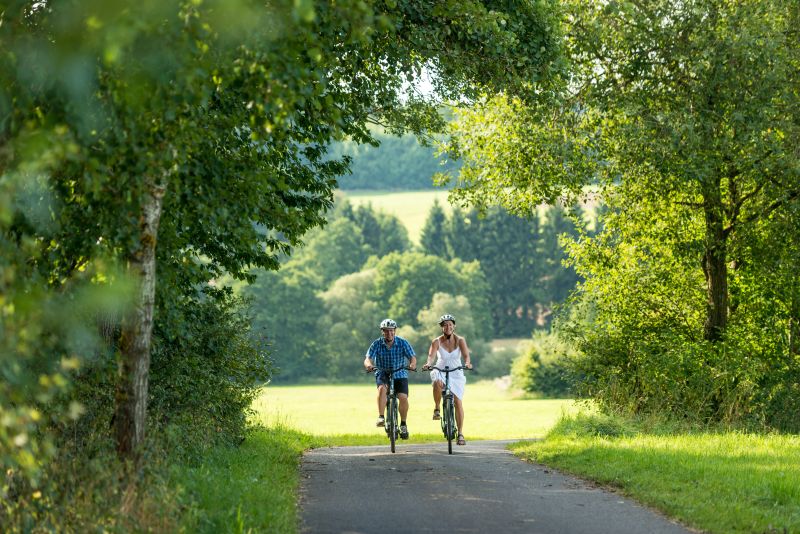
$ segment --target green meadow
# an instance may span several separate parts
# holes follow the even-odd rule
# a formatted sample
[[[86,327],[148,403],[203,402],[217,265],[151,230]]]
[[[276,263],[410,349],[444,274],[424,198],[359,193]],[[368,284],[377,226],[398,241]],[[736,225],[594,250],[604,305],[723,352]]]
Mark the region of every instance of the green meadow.
[[[267,426],[279,425],[316,436],[340,444],[380,444],[387,441],[382,430],[375,427],[375,420],[377,416],[376,391],[372,378],[365,375],[363,383],[336,385],[267,386],[253,405],[256,421]],[[465,414],[464,430],[467,439],[519,439],[543,437],[562,415],[578,412],[578,407],[573,400],[516,400],[513,392],[509,391],[501,381],[469,381],[464,398]],[[410,443],[441,440],[439,421],[432,420],[433,401],[430,384],[411,382],[409,390],[410,409],[407,422],[411,436]]]
[[[398,217],[405,226],[413,243],[419,244],[421,232],[434,201],[438,201],[446,213],[450,213],[451,207],[447,200],[448,190],[428,190],[424,191],[339,191],[355,206],[370,204],[376,209]]]

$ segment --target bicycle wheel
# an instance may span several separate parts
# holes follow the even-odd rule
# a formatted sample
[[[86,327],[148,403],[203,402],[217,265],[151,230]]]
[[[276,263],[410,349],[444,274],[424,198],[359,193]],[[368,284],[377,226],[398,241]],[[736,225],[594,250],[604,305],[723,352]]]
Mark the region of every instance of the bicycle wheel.
[[[455,423],[453,399],[452,395],[448,395],[445,401],[445,416],[446,420],[445,427],[446,438],[448,443],[448,453],[452,455],[452,442],[455,435]]]
[[[389,398],[388,423],[388,431],[389,435],[391,452],[395,453],[396,440],[398,433],[398,423],[397,419],[398,413],[397,400],[395,396]]]

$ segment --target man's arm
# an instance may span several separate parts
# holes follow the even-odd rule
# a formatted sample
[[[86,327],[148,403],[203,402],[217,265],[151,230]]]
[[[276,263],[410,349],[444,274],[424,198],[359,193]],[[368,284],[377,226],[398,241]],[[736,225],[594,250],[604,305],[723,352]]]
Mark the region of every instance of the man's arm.
[[[372,345],[371,344],[365,355],[365,358],[363,364],[366,370],[371,372],[374,368],[374,360],[370,353],[372,349]]]
[[[413,348],[406,340],[406,344],[408,352],[407,357],[410,360],[408,366],[410,368],[413,370],[416,370],[416,362],[417,362],[415,353],[414,352]]]

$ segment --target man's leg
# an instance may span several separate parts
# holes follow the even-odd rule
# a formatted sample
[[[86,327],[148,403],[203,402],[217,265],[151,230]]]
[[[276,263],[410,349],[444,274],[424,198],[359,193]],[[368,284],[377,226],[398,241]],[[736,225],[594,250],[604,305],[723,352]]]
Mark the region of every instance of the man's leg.
[[[399,408],[401,419],[401,421],[406,421],[409,407],[408,395],[401,393],[398,394],[399,404]]]
[[[387,402],[387,386],[384,384],[380,384],[377,389],[377,399],[379,416],[384,416]]]
[[[409,407],[408,395],[404,393],[398,393],[399,409],[401,417],[400,434],[401,439],[409,439],[409,434],[408,429],[406,424],[406,420]]]

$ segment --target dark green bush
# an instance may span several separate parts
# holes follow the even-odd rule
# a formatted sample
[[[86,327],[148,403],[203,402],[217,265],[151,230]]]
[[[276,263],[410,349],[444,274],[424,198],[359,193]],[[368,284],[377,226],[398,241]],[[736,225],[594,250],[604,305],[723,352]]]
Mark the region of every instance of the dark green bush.
[[[528,350],[519,355],[514,361],[512,367],[512,384],[526,393],[534,393],[553,398],[562,398],[572,396],[572,386],[575,380],[574,368],[570,366],[570,362],[576,356],[574,350],[565,342],[553,334],[540,334],[535,337]]]
[[[244,310],[245,301],[225,291],[208,289],[200,298],[171,303],[174,309],[177,303],[181,313],[172,315],[169,321],[159,321],[155,327],[150,380],[150,405],[151,419],[156,426],[164,431],[164,436],[176,445],[198,451],[220,442],[239,443],[244,439],[250,406],[261,385],[270,378],[272,370],[271,362],[263,341],[250,335],[250,319]]]

